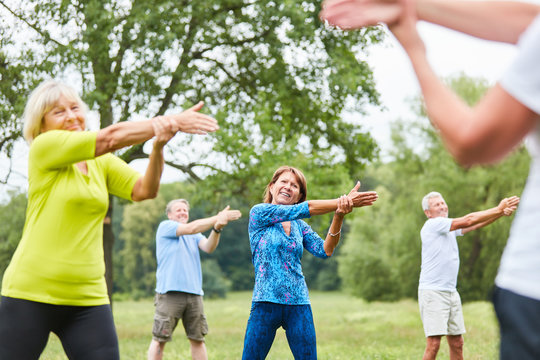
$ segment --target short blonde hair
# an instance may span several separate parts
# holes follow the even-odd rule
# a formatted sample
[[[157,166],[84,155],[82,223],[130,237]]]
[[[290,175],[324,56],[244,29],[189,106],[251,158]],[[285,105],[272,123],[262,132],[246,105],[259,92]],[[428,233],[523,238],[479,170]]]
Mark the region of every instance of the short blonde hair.
[[[24,124],[23,129],[23,136],[29,144],[40,134],[44,115],[52,109],[61,96],[63,96],[70,100],[75,101],[80,105],[85,113],[88,109],[87,105],[82,100],[75,90],[70,86],[64,83],[54,80],[48,80],[43,82],[36,88],[32,92],[26,104],[23,117]]]

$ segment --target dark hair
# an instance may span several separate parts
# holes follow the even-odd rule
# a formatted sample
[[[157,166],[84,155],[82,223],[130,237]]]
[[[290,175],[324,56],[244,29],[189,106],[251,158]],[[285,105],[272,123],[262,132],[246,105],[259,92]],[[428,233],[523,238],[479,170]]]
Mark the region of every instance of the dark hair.
[[[305,201],[307,196],[307,185],[305,177],[303,173],[299,170],[293,167],[289,166],[281,166],[275,171],[271,180],[266,187],[263,198],[263,203],[272,203],[273,197],[270,191],[270,187],[275,184],[281,175],[286,172],[290,172],[295,175],[295,176],[300,188],[300,195],[297,203]]]

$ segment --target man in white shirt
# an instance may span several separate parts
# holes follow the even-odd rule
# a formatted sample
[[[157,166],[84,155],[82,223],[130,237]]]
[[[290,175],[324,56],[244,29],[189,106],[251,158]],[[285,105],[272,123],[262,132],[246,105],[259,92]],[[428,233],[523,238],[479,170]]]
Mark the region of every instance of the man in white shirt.
[[[441,337],[446,335],[450,350],[450,356],[452,360],[463,359],[463,334],[465,330],[460,297],[456,289],[457,279],[459,268],[459,251],[456,236],[461,236],[470,231],[486,226],[504,215],[509,216],[515,211],[519,198],[515,196],[503,199],[497,207],[469,214],[459,218],[448,218],[448,207],[440,193],[436,192],[431,192],[422,199],[422,207],[428,219],[425,223],[420,232],[422,243],[422,261],[418,294],[419,307],[426,337],[426,347],[423,360],[435,359],[440,347]]]

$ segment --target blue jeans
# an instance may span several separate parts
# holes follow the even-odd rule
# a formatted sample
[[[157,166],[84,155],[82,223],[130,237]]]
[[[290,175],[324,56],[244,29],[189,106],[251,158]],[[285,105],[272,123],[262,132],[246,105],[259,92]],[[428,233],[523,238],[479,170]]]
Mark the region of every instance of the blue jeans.
[[[244,342],[244,346],[242,360],[260,360],[265,359],[270,349],[275,337],[276,331],[279,327],[283,327],[285,331],[289,346],[296,360],[305,359],[317,359],[316,344],[316,337],[312,313],[310,305],[288,305],[265,302],[253,302],[249,319],[247,325]]]

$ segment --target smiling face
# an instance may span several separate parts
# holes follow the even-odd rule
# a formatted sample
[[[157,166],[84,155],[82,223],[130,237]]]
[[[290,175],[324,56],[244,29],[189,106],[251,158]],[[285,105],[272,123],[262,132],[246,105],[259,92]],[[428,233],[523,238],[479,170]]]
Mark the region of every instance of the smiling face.
[[[297,203],[300,196],[300,185],[298,179],[291,171],[287,171],[282,173],[276,181],[270,186],[269,190],[272,196],[272,204],[287,205],[291,205]]]
[[[443,217],[447,218],[448,216],[448,207],[443,198],[439,196],[429,198],[428,202],[429,206],[429,209],[424,211],[427,217],[430,218]]]
[[[189,218],[189,208],[187,204],[182,201],[178,201],[174,203],[173,203],[171,207],[169,212],[167,214],[169,219],[180,223],[185,224],[188,222]]]
[[[51,109],[44,116],[42,122],[41,131],[42,133],[50,130],[58,130],[81,131],[85,130],[85,116],[84,109],[78,101],[74,99],[70,99],[62,94]]]

